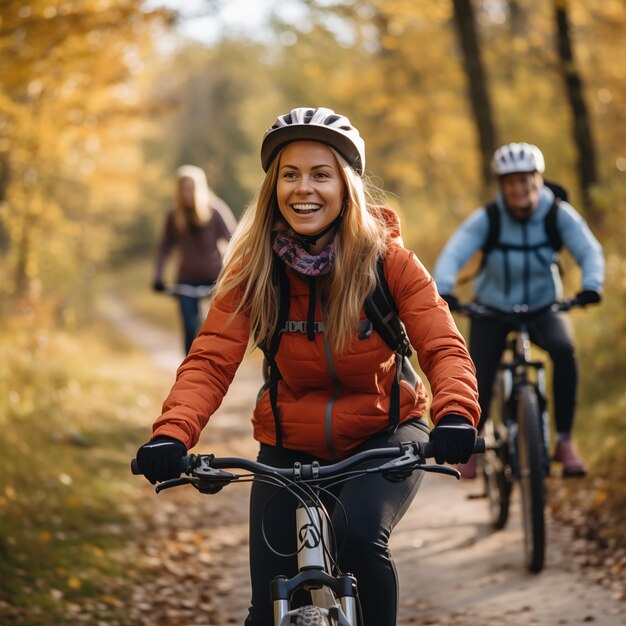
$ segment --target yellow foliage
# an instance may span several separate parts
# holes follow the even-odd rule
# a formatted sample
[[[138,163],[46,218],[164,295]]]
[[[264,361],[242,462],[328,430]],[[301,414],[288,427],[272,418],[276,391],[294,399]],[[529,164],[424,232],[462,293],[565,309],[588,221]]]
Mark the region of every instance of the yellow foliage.
[[[71,589],[75,590],[81,588],[82,584],[79,578],[75,576],[73,576],[67,579],[67,586]]]
[[[32,285],[40,276],[40,259],[45,257],[50,235],[57,241],[65,240],[65,255],[75,255],[75,262],[85,263],[77,247],[79,239],[90,234],[76,225],[88,223],[103,205],[90,199],[103,196],[97,189],[106,184],[108,167],[127,176],[138,167],[138,143],[128,144],[134,121],[139,112],[137,90],[132,81],[141,55],[147,51],[152,37],[151,23],[166,15],[162,12],[146,12],[139,0],[113,0],[104,4],[95,0],[63,4],[58,7],[42,0],[23,3],[10,0],[3,4],[3,16],[0,31],[0,164],[10,176],[0,180],[0,198],[7,198],[0,211],[0,228],[7,232],[11,243],[9,260],[14,272],[14,291],[33,294]],[[91,245],[88,256],[102,256],[107,251]],[[109,185],[107,202],[114,201],[115,189]],[[126,144],[119,142],[123,134]]]

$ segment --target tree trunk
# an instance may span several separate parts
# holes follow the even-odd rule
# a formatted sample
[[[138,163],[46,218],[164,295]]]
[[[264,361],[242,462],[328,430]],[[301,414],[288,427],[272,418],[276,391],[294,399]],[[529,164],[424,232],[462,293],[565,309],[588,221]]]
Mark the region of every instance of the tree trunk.
[[[509,25],[511,36],[516,37],[524,36],[526,32],[526,14],[524,9],[520,5],[519,0],[508,0],[509,21]]]
[[[481,157],[483,184],[487,187],[492,178],[491,165],[492,156],[496,148],[497,138],[487,86],[487,81],[481,57],[474,12],[471,0],[453,0],[455,25],[457,30],[459,42],[464,56],[464,67],[467,80],[468,92],[479,138]]]
[[[583,92],[582,80],[575,61],[574,56],[569,26],[568,5],[567,0],[554,0],[555,19],[557,28],[557,44],[562,74],[564,79],[567,97],[572,111],[572,127],[573,137],[578,153],[578,170],[583,202],[588,217],[598,225],[602,220],[602,214],[594,205],[591,191],[598,182],[594,141],[592,135],[589,116]]]

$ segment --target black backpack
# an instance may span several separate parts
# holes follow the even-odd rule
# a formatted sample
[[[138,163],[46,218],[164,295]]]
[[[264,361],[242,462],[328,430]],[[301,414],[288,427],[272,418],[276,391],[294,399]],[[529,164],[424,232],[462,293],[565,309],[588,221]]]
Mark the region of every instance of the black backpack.
[[[391,390],[389,418],[391,427],[399,425],[399,381],[404,379],[414,386],[417,381],[417,375],[409,360],[412,353],[409,341],[399,316],[385,277],[383,260],[379,259],[377,266],[377,279],[375,291],[365,300],[364,308],[367,318],[362,323],[359,329],[359,339],[367,339],[374,330],[378,332],[387,345],[396,352],[396,373]],[[273,286],[277,293],[279,305],[277,324],[269,340],[260,346],[265,356],[264,371],[265,383],[263,390],[269,388],[270,401],[275,421],[277,447],[282,447],[282,436],[278,403],[278,382],[282,377],[275,360],[283,331],[307,333],[309,339],[313,340],[316,332],[324,332],[323,323],[316,322],[312,325],[305,321],[291,321],[287,319],[290,305],[290,292],[289,281],[282,261],[275,259],[273,275]]]

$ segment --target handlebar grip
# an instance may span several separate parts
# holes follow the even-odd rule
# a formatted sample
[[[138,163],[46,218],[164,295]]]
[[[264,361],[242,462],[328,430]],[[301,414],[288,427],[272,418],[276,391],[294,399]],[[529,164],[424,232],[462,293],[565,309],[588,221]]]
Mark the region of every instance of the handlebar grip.
[[[474,448],[474,453],[477,454],[481,454],[485,453],[486,449],[485,438],[481,436],[477,436]]]
[[[482,454],[485,452],[486,448],[485,440],[483,436],[477,436],[474,447],[473,454]],[[433,445],[430,441],[426,443],[424,454],[424,458],[430,458],[434,457]]]
[[[189,473],[190,468],[193,461],[195,459],[195,455],[188,455],[181,457],[181,465],[180,469],[181,473]],[[136,458],[133,458],[130,465],[132,474],[135,475],[143,475],[143,472],[140,470],[138,462]]]

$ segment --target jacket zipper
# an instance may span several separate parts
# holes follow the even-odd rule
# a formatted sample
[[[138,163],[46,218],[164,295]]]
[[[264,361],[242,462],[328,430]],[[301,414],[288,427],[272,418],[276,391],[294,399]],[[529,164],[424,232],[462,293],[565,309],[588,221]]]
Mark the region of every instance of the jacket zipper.
[[[527,222],[522,222],[523,246],[523,304],[529,305],[529,272],[530,271],[529,264],[530,261],[528,247],[528,243]]]
[[[338,380],[332,356],[332,352],[328,341],[326,333],[324,333],[324,349],[327,361],[330,377],[334,384],[334,388],[333,393],[326,405],[325,412],[325,439],[328,452],[331,460],[336,460],[337,456],[335,446],[333,440],[333,410],[335,402],[342,390],[341,385]]]

